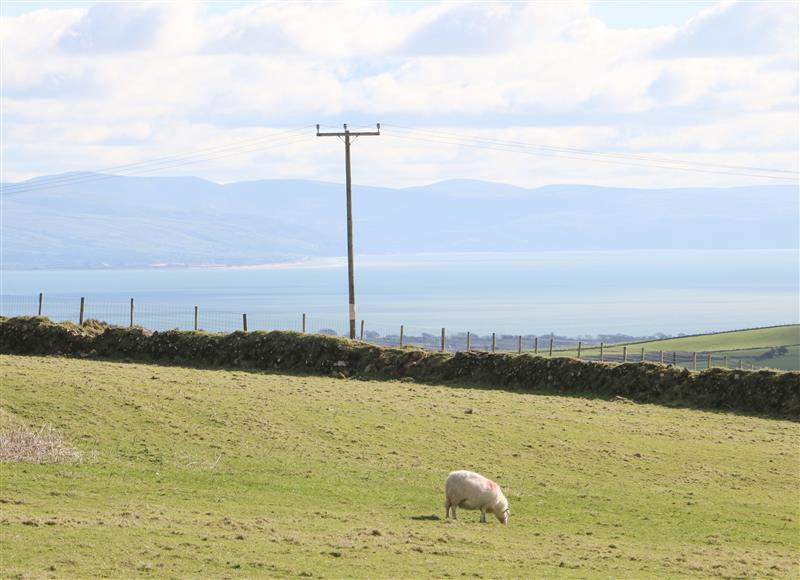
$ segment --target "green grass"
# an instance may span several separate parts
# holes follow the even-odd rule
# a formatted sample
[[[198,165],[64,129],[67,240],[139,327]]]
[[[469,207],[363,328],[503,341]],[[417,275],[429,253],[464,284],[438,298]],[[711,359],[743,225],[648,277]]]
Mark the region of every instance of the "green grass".
[[[297,577],[541,577],[797,577],[800,567],[798,484],[800,425],[791,422],[612,401],[425,385],[156,366],[58,358],[3,356],[0,426],[52,424],[87,457],[82,463],[65,465],[3,464],[0,497],[0,571],[4,577]],[[473,468],[498,481],[506,490],[512,509],[511,525],[479,524],[478,513],[461,510],[459,522],[443,521],[443,483],[449,470]]]
[[[623,355],[623,346],[627,346],[629,361],[639,361],[642,347],[649,354],[647,360],[654,361],[654,353],[664,350],[666,363],[671,362],[672,352],[687,353],[703,353],[698,355],[698,369],[706,369],[706,360],[703,354],[709,352],[713,354],[713,366],[721,366],[727,355],[730,368],[736,366],[740,360],[745,364],[746,368],[750,366],[786,370],[800,370],[800,324],[707,334],[643,342],[623,343],[605,345],[604,352],[608,355]],[[756,358],[771,348],[784,345],[788,346],[788,354],[760,360]],[[599,346],[583,346],[582,353],[587,356],[596,357],[599,353]],[[554,350],[554,356],[577,356],[577,349]],[[681,366],[691,366],[689,359],[684,355]]]

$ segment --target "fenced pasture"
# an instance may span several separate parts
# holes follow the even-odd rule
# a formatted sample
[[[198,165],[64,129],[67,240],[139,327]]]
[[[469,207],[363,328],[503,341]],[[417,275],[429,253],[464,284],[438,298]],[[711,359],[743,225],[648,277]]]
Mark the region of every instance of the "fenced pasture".
[[[485,578],[649,578],[660,577],[795,578],[800,565],[796,492],[800,432],[796,422],[596,398],[560,396],[392,381],[373,381],[66,358],[4,355],[0,360],[4,386],[0,427],[54,425],[65,444],[75,447],[86,459],[76,463],[3,462],[0,549],[5,577],[219,578],[296,577],[440,578],[469,576]],[[443,479],[454,469],[474,469],[499,482],[510,500],[510,524],[478,523],[479,513],[460,509],[458,522],[444,520]]]
[[[615,362],[656,362],[700,371],[711,368],[728,368],[800,370],[800,328],[798,324],[639,342],[606,344],[598,340],[569,338],[548,333],[539,334],[477,333],[454,329],[400,325],[396,328],[369,320],[360,320],[357,326],[359,340],[383,346],[413,346],[446,352],[472,351],[540,354],[544,356],[565,356],[588,360]],[[79,324],[86,320],[93,319],[120,326],[138,326],[157,331],[176,329],[221,332],[268,330],[282,330],[348,336],[348,320],[318,317],[311,313],[299,313],[294,317],[272,315],[266,311],[246,312],[205,308],[201,306],[152,303],[133,299],[124,302],[71,296],[52,296],[41,294],[37,295],[0,295],[0,316],[43,315],[55,321],[69,321]]]

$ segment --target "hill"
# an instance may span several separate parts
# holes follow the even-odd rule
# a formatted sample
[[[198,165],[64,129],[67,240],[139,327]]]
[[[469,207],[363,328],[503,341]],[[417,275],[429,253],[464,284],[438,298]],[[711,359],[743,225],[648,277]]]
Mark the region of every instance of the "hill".
[[[345,255],[344,188],[340,184],[299,180],[268,180],[219,184],[192,177],[139,177],[69,174],[69,184],[39,189],[58,176],[40,178],[19,184],[4,184],[4,268],[62,268],[134,267],[154,265],[257,264],[303,258]],[[372,253],[422,252],[665,249],[760,249],[795,248],[798,228],[798,199],[796,187],[786,185],[732,188],[644,189],[605,188],[580,185],[558,185],[529,189],[506,184],[465,180],[452,180],[424,186],[401,189],[354,186],[356,251]]]
[[[623,342],[607,345],[603,352],[610,356],[620,356],[623,346],[627,346],[633,361],[642,348],[647,353],[659,352],[700,353],[699,368],[705,368],[704,354],[711,353],[716,364],[721,364],[721,359],[727,356],[730,366],[735,366],[741,361],[747,367],[760,367],[784,370],[800,370],[800,324],[786,325],[688,336],[649,341]],[[589,358],[596,358],[599,354],[599,346],[592,345],[584,348],[582,353]],[[559,354],[576,356],[575,348],[558,350]],[[684,356],[679,362],[684,366],[690,364]]]
[[[4,379],[0,432],[52,425],[84,456],[82,462],[59,464],[3,463],[2,524],[3,573],[8,576],[217,577],[453,577],[466,572],[479,577],[793,577],[798,565],[796,482],[798,434],[797,423],[613,401],[422,385],[51,358],[4,356],[0,362]],[[510,525],[478,524],[478,513],[461,510],[459,522],[443,521],[442,483],[453,468],[474,468],[497,480],[506,490],[512,509]]]

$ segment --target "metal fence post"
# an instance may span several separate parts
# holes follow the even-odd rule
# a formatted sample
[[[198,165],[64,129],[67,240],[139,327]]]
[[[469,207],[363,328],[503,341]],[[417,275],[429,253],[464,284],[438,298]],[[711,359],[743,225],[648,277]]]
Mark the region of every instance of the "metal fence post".
[[[364,336],[364,328],[365,322],[362,318],[360,326],[360,340],[362,340],[363,342]]]
[[[493,332],[492,334],[491,351],[493,354],[496,350],[496,333]]]
[[[243,321],[243,331],[246,332],[248,331],[247,321],[247,317],[246,313],[243,313],[242,317]]]
[[[130,300],[130,327],[134,327],[134,300],[132,297]]]
[[[302,333],[305,333],[306,331],[306,322],[307,316],[306,318],[306,313],[303,313],[302,316]]]
[[[518,338],[518,354],[521,354],[522,352],[522,338],[521,334]]]
[[[534,354],[538,354],[539,348],[539,338],[537,335],[534,340]]]
[[[471,335],[470,331],[467,331],[466,338],[466,351],[469,352],[471,351]]]
[[[602,341],[600,344],[600,362],[604,362],[604,344]]]
[[[85,298],[81,296],[80,301],[79,322],[80,325],[82,325],[84,321],[85,302]]]
[[[549,357],[552,357],[553,351],[553,339],[551,336],[549,344]]]
[[[44,293],[40,292],[38,298],[38,311],[37,316],[42,316],[43,304],[43,294]]]
[[[198,306],[194,306],[194,330],[197,331],[198,329]]]
[[[400,328],[400,337],[399,346],[402,347],[403,347],[404,339],[404,325],[401,325]]]
[[[627,363],[627,346],[623,346],[623,363]]]
[[[693,354],[693,370],[696,371],[697,369],[697,354],[695,351]]]
[[[446,332],[444,326],[441,330],[441,352],[445,352],[445,342]]]

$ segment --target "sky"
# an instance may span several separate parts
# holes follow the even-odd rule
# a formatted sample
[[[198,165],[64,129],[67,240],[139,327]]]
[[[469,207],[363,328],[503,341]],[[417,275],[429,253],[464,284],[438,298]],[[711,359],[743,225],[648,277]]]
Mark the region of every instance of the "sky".
[[[340,182],[344,179],[342,142],[334,138],[316,138],[315,123],[330,131],[348,122],[351,128],[382,126],[381,136],[357,138],[352,147],[354,182],[378,186],[403,187],[462,177],[533,187],[556,183],[649,187],[725,186],[791,182],[798,170],[799,2],[362,2],[330,3],[215,2],[5,2],[1,3],[2,79],[2,182],[72,171],[112,170],[138,175],[193,175],[221,182],[261,179],[315,179]],[[691,161],[693,172],[670,169],[652,158]],[[778,169],[788,173],[753,172],[752,167]],[[161,164],[133,165],[158,158]]]

